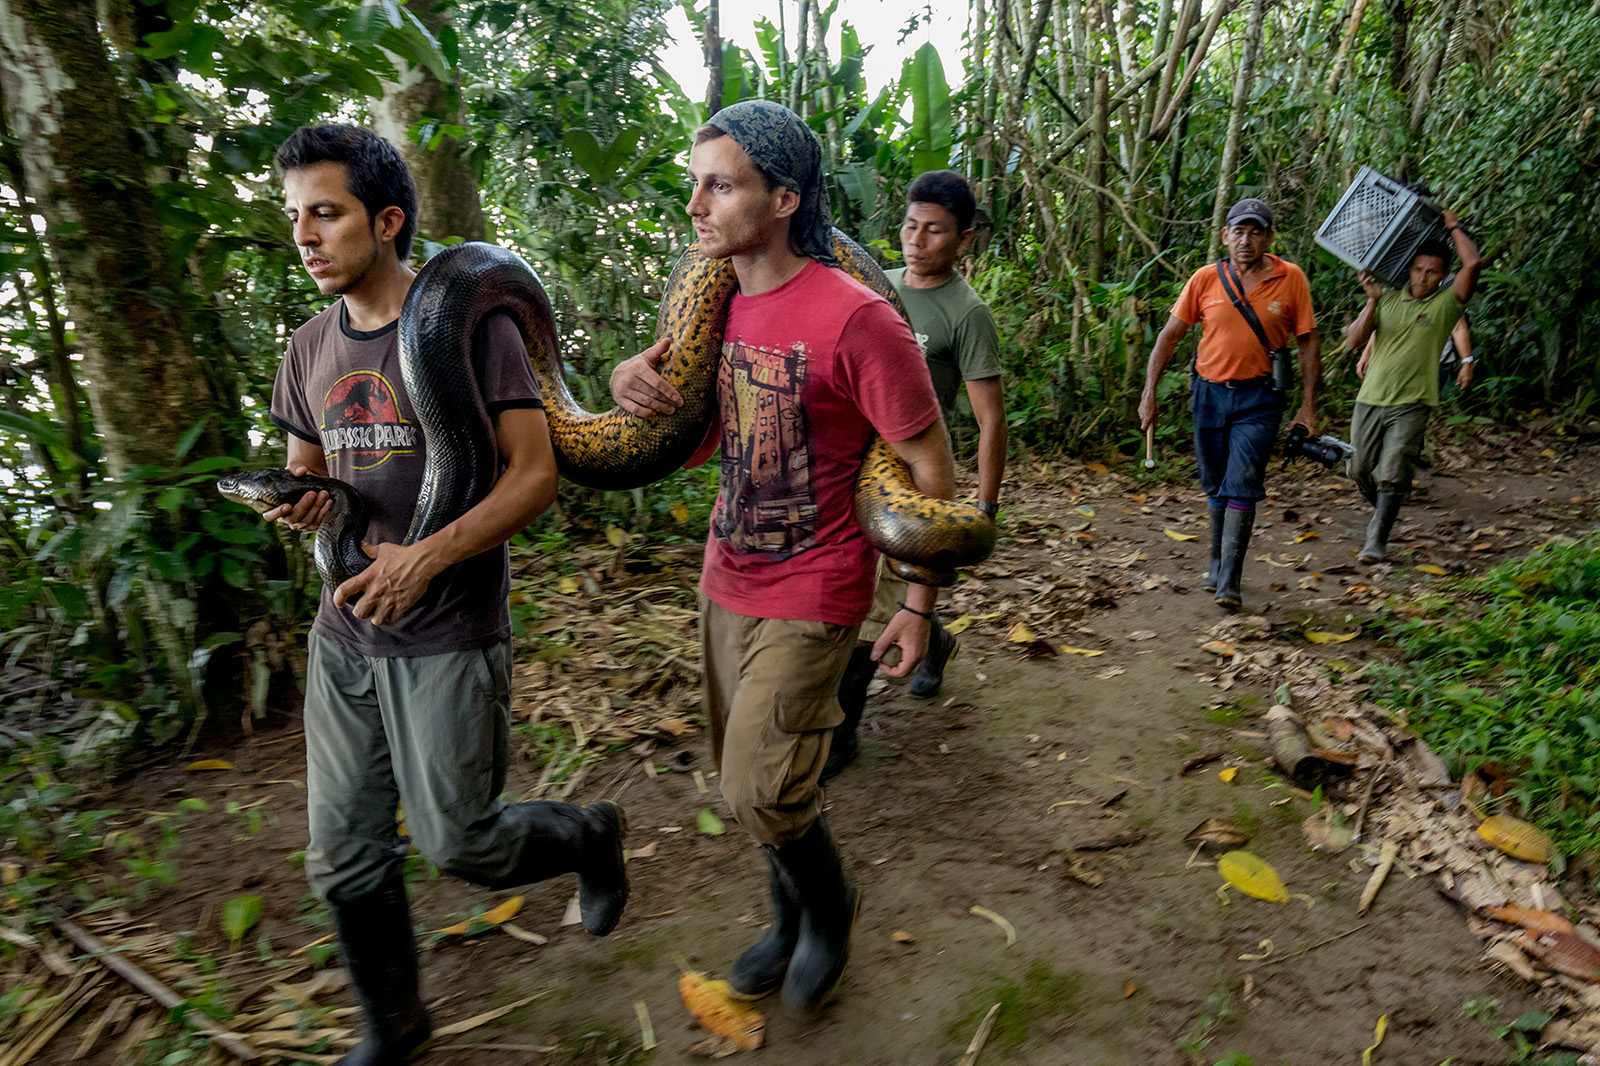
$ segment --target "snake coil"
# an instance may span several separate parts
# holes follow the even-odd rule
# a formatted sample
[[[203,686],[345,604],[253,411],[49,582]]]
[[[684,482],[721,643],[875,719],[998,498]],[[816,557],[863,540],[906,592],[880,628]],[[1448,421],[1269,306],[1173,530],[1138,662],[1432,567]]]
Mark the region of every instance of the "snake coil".
[[[466,512],[492,488],[497,464],[492,425],[472,367],[471,340],[481,320],[497,311],[510,315],[520,328],[544,401],[559,471],[573,482],[598,489],[629,489],[659,480],[682,466],[704,438],[715,411],[716,372],[729,304],[738,284],[730,261],[705,258],[693,246],[683,254],[667,282],[655,336],[673,341],[658,373],[680,393],[685,403],[674,413],[641,419],[616,408],[603,413],[586,412],[567,388],[547,295],[535,272],[519,255],[491,244],[471,242],[445,248],[421,269],[402,306],[399,331],[401,373],[425,441],[426,471],[405,544],[425,538]],[[908,581],[948,585],[957,568],[981,562],[995,547],[994,521],[974,506],[924,496],[915,487],[908,468],[887,442],[875,437],[864,458],[856,489],[855,514],[869,542],[890,558],[893,569]],[[268,469],[220,479],[219,493],[261,511],[297,500],[305,491],[328,490],[334,499],[333,512],[318,530],[313,556],[324,581],[336,585],[364,570],[369,561],[359,545],[367,522],[359,493],[343,482]],[[862,248],[835,228],[831,248],[846,271],[905,311],[887,278]]]

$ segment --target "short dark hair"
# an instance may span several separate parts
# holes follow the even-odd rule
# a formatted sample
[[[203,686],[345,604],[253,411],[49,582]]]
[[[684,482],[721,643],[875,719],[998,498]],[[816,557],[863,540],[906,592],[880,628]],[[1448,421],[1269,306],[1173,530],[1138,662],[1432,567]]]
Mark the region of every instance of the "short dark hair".
[[[348,191],[364,205],[369,223],[380,212],[391,205],[400,208],[405,218],[395,240],[397,254],[402,263],[409,259],[416,228],[418,197],[413,177],[397,149],[387,140],[368,129],[344,124],[301,126],[276,150],[275,163],[280,176],[289,171],[327,162],[344,164]]]
[[[722,137],[728,136],[727,132],[718,126],[711,124],[704,124],[695,131],[693,144],[698,145]],[[761,176],[766,192],[771,192],[780,184],[767,170],[763,168],[752,159],[752,164]]]
[[[1444,269],[1448,269],[1452,259],[1452,251],[1444,242],[1431,238],[1422,242],[1417,248],[1413,256],[1413,264],[1417,258],[1426,256],[1439,258]]]
[[[907,203],[929,203],[945,208],[955,217],[959,231],[964,232],[972,228],[972,223],[976,213],[976,201],[966,177],[951,169],[924,172],[911,183],[906,196]]]

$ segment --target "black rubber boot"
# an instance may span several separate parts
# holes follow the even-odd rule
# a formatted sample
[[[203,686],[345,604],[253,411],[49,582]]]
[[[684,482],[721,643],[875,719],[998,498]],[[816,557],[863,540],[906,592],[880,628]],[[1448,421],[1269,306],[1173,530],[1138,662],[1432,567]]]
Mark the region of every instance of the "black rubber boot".
[[[823,818],[819,816],[803,837],[776,850],[779,861],[794,887],[801,907],[799,934],[784,980],[782,996],[785,1006],[810,1013],[819,1010],[827,1001],[842,976],[848,959],[848,950],[859,901],[859,893],[845,875],[836,845]]]
[[[1209,526],[1211,537],[1211,550],[1209,568],[1202,582],[1202,588],[1206,591],[1216,592],[1220,573],[1226,505],[1226,501],[1209,503]]]
[[[418,961],[407,896],[402,879],[396,876],[372,893],[331,906],[350,977],[368,1024],[363,1040],[337,1061],[339,1066],[400,1066],[432,1036],[432,1025],[420,997]]]
[[[590,935],[605,936],[616,926],[630,894],[622,850],[627,824],[622,808],[606,800],[588,807],[556,802],[541,801],[512,804],[505,813],[526,828],[517,863],[508,875],[483,881],[489,887],[503,890],[573,872],[579,876],[579,898],[583,924]]]
[[[1241,604],[1240,589],[1243,565],[1247,552],[1255,515],[1255,509],[1243,510],[1230,507],[1226,509],[1223,527],[1223,542],[1218,584],[1215,596],[1215,603],[1229,611],[1237,610]]]
[[[1403,501],[1399,494],[1379,492],[1376,498],[1374,514],[1369,523],[1365,545],[1357,557],[1360,563],[1374,563],[1383,561],[1386,556],[1388,541]]]
[[[769,889],[773,911],[773,920],[763,937],[736,961],[728,979],[734,998],[753,1000],[777,990],[783,983],[799,935],[801,920],[801,904],[793,886],[782,866],[773,847],[763,844],[762,849],[769,866]]]
[[[839,773],[855,759],[858,748],[858,732],[864,709],[868,687],[876,674],[878,665],[871,657],[872,646],[860,645],[854,649],[839,686],[838,699],[845,718],[833,731],[828,755],[818,784],[825,784]]]
[[[932,698],[939,694],[946,665],[959,649],[959,639],[946,631],[935,616],[931,621],[930,641],[928,649],[909,683],[908,690],[913,697]]]

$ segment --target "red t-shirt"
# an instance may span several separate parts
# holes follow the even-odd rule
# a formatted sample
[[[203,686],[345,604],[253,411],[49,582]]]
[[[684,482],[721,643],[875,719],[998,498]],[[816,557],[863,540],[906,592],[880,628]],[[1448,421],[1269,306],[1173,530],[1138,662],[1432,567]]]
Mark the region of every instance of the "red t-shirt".
[[[854,518],[854,486],[864,452],[874,431],[892,442],[913,438],[941,416],[929,372],[908,325],[885,300],[843,272],[812,261],[783,286],[755,296],[735,295],[730,308],[718,375],[721,456],[720,487],[705,553],[700,589],[711,601],[742,615],[856,625],[866,617],[873,597],[876,555]]]

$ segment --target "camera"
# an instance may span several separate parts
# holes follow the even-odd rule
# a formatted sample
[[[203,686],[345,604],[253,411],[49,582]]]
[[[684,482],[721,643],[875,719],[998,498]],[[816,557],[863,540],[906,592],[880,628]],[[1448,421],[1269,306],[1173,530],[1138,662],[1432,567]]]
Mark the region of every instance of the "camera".
[[[1330,469],[1348,460],[1354,453],[1354,448],[1346,442],[1331,435],[1323,435],[1312,439],[1304,426],[1295,423],[1291,428],[1283,447],[1284,460],[1302,457],[1315,461]]]

